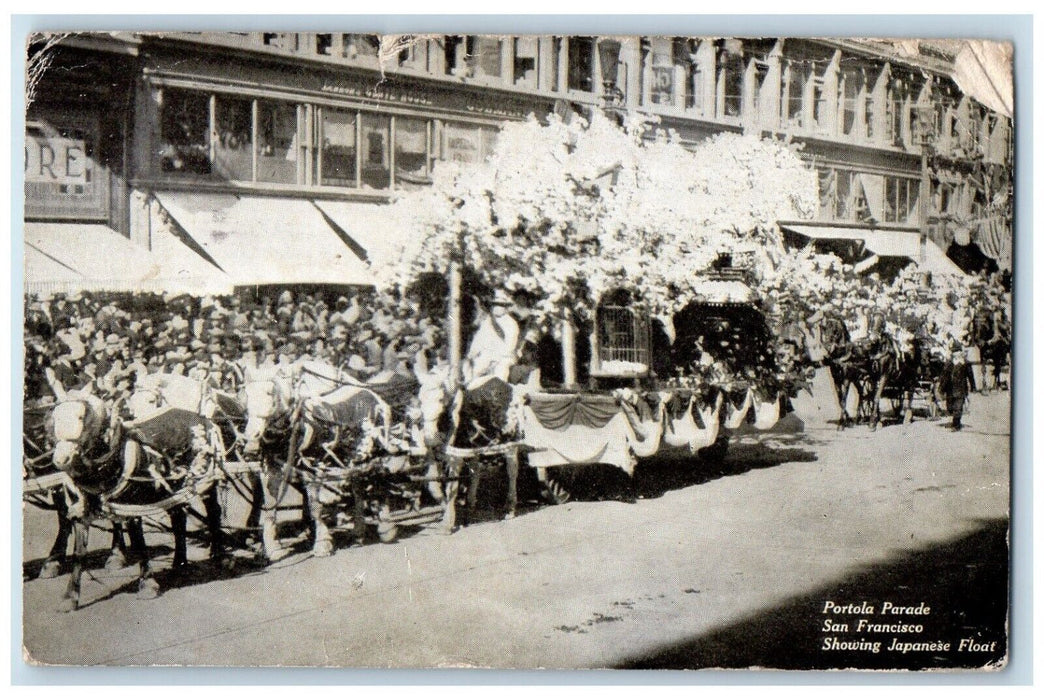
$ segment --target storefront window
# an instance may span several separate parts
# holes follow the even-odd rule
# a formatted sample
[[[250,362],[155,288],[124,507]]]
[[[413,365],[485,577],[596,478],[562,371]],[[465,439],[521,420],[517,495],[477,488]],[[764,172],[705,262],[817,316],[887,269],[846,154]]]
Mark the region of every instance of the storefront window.
[[[161,126],[161,142],[159,148],[160,168],[163,173],[176,174],[210,174],[212,169],[209,152],[209,94],[177,89],[169,89],[163,92],[160,116]]]
[[[357,187],[356,113],[327,108],[322,108],[320,136],[321,140],[321,175],[320,184],[326,186]]]
[[[374,189],[387,189],[390,184],[390,117],[373,114],[363,114],[361,128],[362,167],[361,178],[363,186]]]
[[[298,183],[297,153],[295,139],[297,132],[297,109],[295,105],[283,102],[267,101],[258,101],[258,181],[272,183],[291,184]]]
[[[412,183],[417,184],[428,181],[428,124],[426,120],[397,117],[395,124],[395,148],[396,182]]]
[[[222,96],[216,98],[216,141],[214,151],[214,172],[222,178],[237,181],[251,181],[253,177],[252,100]]]

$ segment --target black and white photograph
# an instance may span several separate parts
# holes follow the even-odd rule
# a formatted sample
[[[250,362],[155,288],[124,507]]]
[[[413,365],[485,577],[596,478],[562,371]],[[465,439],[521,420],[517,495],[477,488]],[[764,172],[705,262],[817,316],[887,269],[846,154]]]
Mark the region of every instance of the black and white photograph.
[[[1014,44],[1002,39],[742,35],[362,34],[317,24],[314,31],[50,31],[30,34],[26,47],[21,315],[13,362],[21,361],[22,563],[21,654],[30,667],[289,667],[346,669],[951,671],[999,674],[1010,663],[1012,453],[1015,187]]]

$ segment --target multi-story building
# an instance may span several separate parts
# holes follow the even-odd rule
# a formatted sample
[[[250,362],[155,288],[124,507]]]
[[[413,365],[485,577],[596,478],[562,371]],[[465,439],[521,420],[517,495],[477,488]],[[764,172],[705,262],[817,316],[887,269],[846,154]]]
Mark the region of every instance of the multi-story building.
[[[611,107],[652,114],[687,143],[727,130],[793,140],[820,175],[820,206],[817,222],[790,222],[787,230],[801,238],[860,237],[905,240],[924,230],[938,248],[974,248],[1010,267],[1012,122],[960,91],[953,77],[953,55],[929,44],[912,57],[883,42],[812,39],[701,39],[662,37],[533,36],[425,36],[384,39],[359,33],[73,34],[41,51],[43,39],[29,48],[34,61],[46,63],[28,104],[26,159],[27,282],[43,288],[71,275],[92,276],[68,241],[104,241],[101,266],[128,246],[150,253],[150,279],[209,277],[219,285],[308,282],[366,283],[366,250],[380,244],[381,208],[400,189],[424,187],[437,161],[477,162],[491,150],[502,122],[555,112]],[[933,135],[928,158],[921,161],[927,132]]]

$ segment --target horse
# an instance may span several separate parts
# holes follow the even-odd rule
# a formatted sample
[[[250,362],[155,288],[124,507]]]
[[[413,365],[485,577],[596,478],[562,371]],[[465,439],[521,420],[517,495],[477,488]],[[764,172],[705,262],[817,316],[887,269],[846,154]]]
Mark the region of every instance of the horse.
[[[983,364],[988,362],[992,369],[992,387],[999,387],[1002,370],[1007,361],[1010,350],[1010,329],[1006,321],[1000,313],[992,313],[985,309],[980,309],[974,316],[971,326],[971,333],[970,344],[979,350],[980,359]],[[986,377],[984,372],[983,377],[984,386],[980,389],[986,390]]]
[[[238,399],[244,408],[246,420],[243,432],[243,455],[246,460],[259,462],[257,487],[248,522],[253,522],[256,517],[261,529],[261,547],[260,556],[268,561],[278,561],[288,553],[278,540],[276,529],[276,511],[290,479],[294,476],[289,454],[291,435],[298,418],[294,373],[288,365],[260,369],[246,368]]]
[[[271,560],[286,555],[276,538],[274,513],[288,485],[300,491],[305,501],[303,509],[314,538],[312,553],[319,558],[333,553],[332,535],[322,516],[323,494],[331,491],[339,501],[350,493],[353,509],[353,529],[356,539],[362,541],[365,531],[364,510],[375,502],[380,509],[387,494],[372,482],[371,460],[392,455],[403,459],[385,462],[388,474],[406,469],[409,455],[415,449],[425,453],[431,430],[425,426],[423,400],[414,398],[417,382],[398,375],[387,377],[388,381],[367,385],[334,367],[320,362],[308,361],[244,374],[243,395],[247,413],[245,455],[259,458],[263,485],[263,551]],[[406,422],[401,414],[393,422],[392,409],[385,396],[402,408],[407,402],[418,411],[416,436],[395,428]],[[436,463],[429,461],[426,478],[432,497],[441,498]],[[378,526],[382,539],[394,537],[395,526],[389,523],[384,531]]]
[[[69,541],[73,531],[73,523],[69,515],[69,505],[64,474],[55,468],[52,461],[53,443],[51,427],[53,404],[27,406],[23,412],[23,500],[39,508],[55,511],[58,526],[54,541],[38,573],[40,579],[49,579],[58,576],[65,561]],[[121,569],[125,564],[125,545],[122,524],[117,521],[112,523],[112,538],[109,556],[104,564],[107,570]]]
[[[211,423],[201,416],[172,408],[162,414],[168,422],[150,425],[122,422],[120,405],[111,405],[89,392],[69,392],[52,410],[50,426],[54,440],[53,465],[67,476],[74,502],[69,509],[74,539],[73,569],[59,610],[70,611],[79,607],[83,563],[90,524],[100,517],[128,520],[132,557],[138,565],[138,592],[140,597],[154,597],[160,593],[146,550],[140,516],[155,511],[167,511],[175,538],[174,569],[187,565],[186,522],[185,504],[197,493],[203,494],[210,539],[210,558],[227,562],[224,558],[220,508],[213,486],[213,460],[220,448],[220,440]],[[177,458],[188,454],[193,458],[190,465],[179,464]]]
[[[869,390],[865,393],[866,413],[873,432],[881,422],[880,402],[886,386],[898,391],[904,425],[912,422],[913,410],[913,397],[920,381],[924,354],[921,342],[911,334],[905,334],[901,340],[888,335],[881,335],[867,346],[857,363],[863,384]]]
[[[848,394],[852,387],[859,388],[861,376],[857,363],[853,361],[854,348],[847,326],[840,317],[829,315],[821,319],[817,326],[819,334],[818,340],[823,352],[822,363],[828,367],[834,384],[837,399],[840,406],[840,413],[838,423],[838,430],[844,430],[854,419],[848,414],[847,403]]]

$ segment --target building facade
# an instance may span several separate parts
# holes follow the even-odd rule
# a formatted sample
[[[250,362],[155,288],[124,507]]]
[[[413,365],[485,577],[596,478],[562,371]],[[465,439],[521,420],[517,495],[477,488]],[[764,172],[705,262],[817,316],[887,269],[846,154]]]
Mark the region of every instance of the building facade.
[[[400,190],[425,186],[437,161],[478,162],[493,148],[499,126],[508,120],[610,107],[645,112],[690,144],[725,130],[792,140],[821,176],[817,226],[901,232],[925,231],[941,249],[976,246],[988,258],[1010,268],[1012,122],[962,93],[953,78],[953,55],[929,46],[916,56],[902,55],[886,43],[801,39],[700,39],[661,37],[531,36],[436,36],[384,38],[360,33],[74,34],[47,48],[49,64],[35,83],[26,118],[26,226],[102,227],[155,254],[161,268],[189,249],[234,285],[302,281],[282,278],[278,259],[313,250],[312,281],[363,283],[368,247],[379,244],[380,208]],[[203,276],[206,272],[186,262],[162,275]]]

